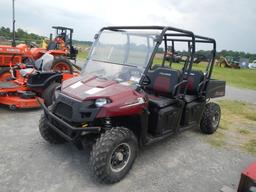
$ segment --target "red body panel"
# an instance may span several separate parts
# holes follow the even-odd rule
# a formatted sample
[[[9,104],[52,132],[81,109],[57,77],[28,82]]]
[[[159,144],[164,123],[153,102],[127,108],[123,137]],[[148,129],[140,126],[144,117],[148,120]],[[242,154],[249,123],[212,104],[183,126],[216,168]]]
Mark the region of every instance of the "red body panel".
[[[256,162],[253,163],[246,168],[242,173],[243,174],[249,177],[255,181],[256,183]]]
[[[73,98],[77,100],[83,101],[88,100],[94,100],[98,98],[105,98],[110,100],[111,102],[103,106],[97,116],[97,118],[105,117],[118,116],[123,116],[132,114],[136,115],[141,113],[143,109],[147,106],[147,103],[145,102],[144,95],[139,93],[132,88],[128,86],[120,84],[115,81],[100,79],[95,76],[88,76],[84,77],[80,76],[63,82],[62,87],[62,93]]]
[[[242,172],[240,181],[238,189],[238,192],[246,192],[251,191],[251,190],[253,187],[256,188],[256,162],[255,162],[251,164]]]
[[[147,103],[141,103],[143,104],[138,103],[138,98],[141,97],[143,98],[144,95],[141,95],[139,94],[135,91],[128,91],[130,92],[126,92],[120,93],[114,96],[110,97],[112,101],[110,104],[107,104],[103,106],[97,115],[97,118],[111,117],[116,116],[130,116],[131,114],[136,115],[141,114],[143,110],[147,105]]]
[[[39,58],[44,54],[48,51],[47,50],[43,48],[32,48],[31,50],[30,48],[31,57],[35,60]]]
[[[0,67],[9,67],[11,62],[11,60],[14,54],[15,54],[14,58],[13,59],[14,63],[21,63],[22,61],[22,54],[23,56],[22,50],[19,50],[21,49],[15,47],[7,46],[2,45],[1,47],[0,45]]]

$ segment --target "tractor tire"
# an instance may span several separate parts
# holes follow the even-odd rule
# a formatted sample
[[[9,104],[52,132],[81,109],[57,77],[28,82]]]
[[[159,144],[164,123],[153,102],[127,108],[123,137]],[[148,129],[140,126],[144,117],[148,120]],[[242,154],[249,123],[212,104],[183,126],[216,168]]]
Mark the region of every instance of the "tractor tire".
[[[51,105],[55,102],[56,98],[55,91],[58,86],[60,86],[60,83],[54,82],[53,82],[43,91],[42,98],[44,99],[44,103],[47,107]]]
[[[1,68],[0,66],[0,81],[6,81],[11,77],[10,68],[8,67],[3,67]]]
[[[90,163],[92,171],[97,178],[102,182],[107,184],[111,184],[119,181],[128,173],[132,166],[137,155],[138,148],[138,144],[136,136],[134,135],[132,131],[126,128],[122,127],[116,127],[107,131],[101,135],[93,146],[90,157]]]
[[[55,59],[53,61],[51,68],[51,70],[58,72],[67,73],[73,74],[73,63],[72,65],[71,61],[64,57],[55,57]]]
[[[221,116],[221,111],[220,106],[216,103],[211,102],[206,104],[205,109],[203,113],[201,121],[200,126],[201,131],[206,134],[213,134],[217,129],[219,125]]]
[[[41,118],[39,122],[39,130],[41,135],[43,139],[52,144],[60,144],[65,143],[65,142],[64,138],[63,138],[56,133],[53,129],[51,129],[47,123],[48,120],[46,118],[44,113],[41,117]]]

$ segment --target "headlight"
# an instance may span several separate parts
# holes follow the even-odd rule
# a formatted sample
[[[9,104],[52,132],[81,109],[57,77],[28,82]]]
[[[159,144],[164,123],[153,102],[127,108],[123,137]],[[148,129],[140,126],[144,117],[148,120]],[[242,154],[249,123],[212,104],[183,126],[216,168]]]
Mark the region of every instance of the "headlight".
[[[95,105],[98,107],[100,107],[108,103],[108,100],[105,98],[100,98],[95,100]]]

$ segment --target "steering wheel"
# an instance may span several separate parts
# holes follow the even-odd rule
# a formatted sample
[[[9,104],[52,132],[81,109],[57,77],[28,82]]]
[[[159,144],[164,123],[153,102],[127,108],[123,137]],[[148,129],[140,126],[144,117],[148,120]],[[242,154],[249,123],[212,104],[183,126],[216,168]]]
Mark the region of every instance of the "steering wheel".
[[[136,77],[134,78],[139,77],[139,79],[142,73],[142,70],[137,68],[126,68],[124,69],[123,69],[121,73],[118,74],[118,79],[122,80],[123,81],[128,81],[132,78],[130,77]]]
[[[138,68],[134,68],[129,70],[130,77],[133,76],[138,76],[138,77],[142,76],[143,79],[144,77],[142,84],[145,85],[149,85],[151,83],[151,79],[149,78],[147,74],[143,74],[143,70]]]
[[[137,68],[133,68],[128,71],[131,77],[132,76],[141,76],[142,72],[143,73],[142,69]]]

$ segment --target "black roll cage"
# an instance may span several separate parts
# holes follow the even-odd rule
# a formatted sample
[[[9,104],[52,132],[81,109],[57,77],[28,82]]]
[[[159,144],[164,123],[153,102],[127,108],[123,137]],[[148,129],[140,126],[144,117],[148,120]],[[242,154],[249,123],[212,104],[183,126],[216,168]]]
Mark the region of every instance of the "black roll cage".
[[[144,71],[143,75],[139,83],[141,86],[146,76],[146,73],[150,70],[153,64],[153,60],[157,51],[163,40],[164,41],[165,51],[164,55],[164,59],[162,65],[164,65],[165,58],[167,50],[167,42],[170,41],[172,42],[172,49],[174,52],[174,42],[188,42],[188,54],[189,54],[187,62],[185,62],[182,72],[182,81],[179,86],[185,83],[184,96],[186,93],[188,77],[189,76],[185,74],[190,74],[193,65],[196,47],[197,43],[203,43],[212,44],[212,49],[208,64],[206,68],[204,79],[202,84],[204,88],[207,81],[211,78],[212,72],[214,65],[216,53],[216,41],[212,38],[196,35],[191,31],[181,29],[173,27],[165,26],[110,26],[108,27],[104,27],[100,30],[98,34],[95,35],[95,39],[97,39],[100,33],[105,30],[118,31],[124,32],[127,30],[159,30],[160,34],[156,40],[156,44]]]

